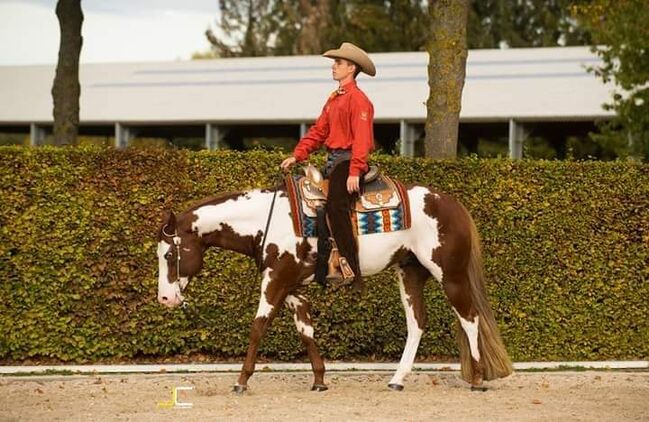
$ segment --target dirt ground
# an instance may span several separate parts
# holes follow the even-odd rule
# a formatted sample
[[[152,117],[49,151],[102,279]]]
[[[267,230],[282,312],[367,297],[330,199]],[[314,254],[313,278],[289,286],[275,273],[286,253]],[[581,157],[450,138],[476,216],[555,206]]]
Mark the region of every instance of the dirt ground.
[[[107,420],[154,421],[177,420],[248,421],[373,421],[468,420],[529,421],[600,420],[604,421],[649,420],[649,372],[588,371],[572,372],[517,373],[505,379],[488,383],[489,392],[472,392],[455,372],[413,373],[406,378],[404,392],[393,392],[386,387],[391,374],[329,373],[326,380],[330,388],[325,392],[310,392],[312,375],[305,373],[256,373],[250,380],[248,392],[240,396],[230,393],[238,375],[229,373],[108,375],[78,376],[0,377],[0,421]],[[193,387],[193,391],[179,391],[179,401],[192,403],[193,408],[169,408],[172,387]]]

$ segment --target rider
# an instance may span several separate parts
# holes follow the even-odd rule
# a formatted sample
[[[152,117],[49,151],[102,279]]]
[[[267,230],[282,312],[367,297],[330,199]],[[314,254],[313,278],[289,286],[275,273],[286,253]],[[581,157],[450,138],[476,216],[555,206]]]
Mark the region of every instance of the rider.
[[[373,147],[373,120],[374,112],[372,103],[356,84],[356,77],[361,71],[373,77],[376,73],[374,64],[365,51],[351,43],[345,42],[337,49],[326,51],[322,56],[334,59],[332,66],[333,79],[339,83],[338,89],[331,94],[325,104],[320,116],[296,146],[291,157],[285,159],[281,164],[281,168],[285,170],[297,162],[306,160],[310,153],[320,148],[323,142],[328,152],[325,175],[329,180],[329,189],[326,212],[338,251],[347,261],[353,272],[353,286],[357,289],[362,289],[362,279],[358,259],[358,251],[349,214],[360,191],[362,177],[368,169],[368,157]]]

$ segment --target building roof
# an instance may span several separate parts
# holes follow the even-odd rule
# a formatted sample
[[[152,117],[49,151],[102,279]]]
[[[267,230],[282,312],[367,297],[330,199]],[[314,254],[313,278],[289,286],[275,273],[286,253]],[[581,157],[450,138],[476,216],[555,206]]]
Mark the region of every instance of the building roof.
[[[331,60],[318,56],[292,56],[287,57],[239,58],[170,62],[85,64],[80,67],[81,93],[81,121],[86,124],[105,123],[180,123],[203,122],[224,123],[293,123],[314,121],[328,95],[336,86],[330,75]],[[513,118],[521,120],[591,120],[611,116],[600,106],[611,98],[610,88],[585,70],[587,66],[597,65],[600,61],[586,46],[493,50],[473,50],[469,52],[461,115],[462,121],[501,121]],[[374,104],[376,122],[424,121],[426,117],[425,101],[428,97],[427,72],[428,54],[424,52],[370,54],[377,67],[377,76],[373,79],[361,73],[357,82]],[[37,66],[0,66],[0,124],[45,123],[52,121],[51,87],[55,70],[55,65]]]

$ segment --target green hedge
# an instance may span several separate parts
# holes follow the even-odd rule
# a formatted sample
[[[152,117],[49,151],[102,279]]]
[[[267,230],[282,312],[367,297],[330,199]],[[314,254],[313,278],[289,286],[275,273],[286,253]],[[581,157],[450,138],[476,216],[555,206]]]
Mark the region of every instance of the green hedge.
[[[249,326],[256,310],[260,283],[252,260],[226,251],[210,250],[204,270],[187,291],[191,308],[169,310],[156,303],[157,267],[155,234],[162,209],[169,207],[180,212],[193,201],[215,193],[271,185],[282,154],[258,151],[243,153],[229,151],[209,152],[156,151],[1,147],[0,156],[0,359],[7,361],[45,358],[74,362],[92,362],[135,357],[203,353],[219,358],[239,358],[246,353]],[[403,181],[430,184],[459,198],[473,214],[482,236],[489,290],[506,346],[514,360],[646,359],[649,354],[649,166],[633,163],[484,160],[472,159],[450,162],[377,156],[374,161]],[[406,328],[397,288],[391,272],[368,279],[368,293],[362,297],[346,292],[323,291],[317,286],[309,286],[318,344],[326,358],[397,359],[405,342]],[[419,350],[419,356],[457,356],[453,315],[436,282],[426,289],[429,322]],[[305,356],[291,319],[284,311],[263,342],[260,354],[273,359],[299,359]]]

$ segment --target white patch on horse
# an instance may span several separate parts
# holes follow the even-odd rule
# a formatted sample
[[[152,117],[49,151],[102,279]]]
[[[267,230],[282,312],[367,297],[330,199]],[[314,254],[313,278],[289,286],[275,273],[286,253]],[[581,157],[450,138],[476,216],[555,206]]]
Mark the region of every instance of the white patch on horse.
[[[188,277],[180,277],[180,289],[183,290],[185,289],[189,281]]]
[[[432,260],[432,254],[434,250],[442,246],[439,235],[439,224],[436,218],[429,216],[425,213],[425,196],[431,193],[426,187],[413,187],[408,192],[412,214],[412,226],[410,230],[413,234],[414,242],[412,249],[420,263],[427,268],[440,284],[443,280],[443,273],[442,269],[437,263]],[[424,233],[431,233],[425,237],[420,236]]]
[[[271,280],[269,276],[270,269],[265,269],[263,276],[263,280],[262,282],[260,299],[256,316],[256,318],[268,318],[274,307],[274,306],[267,301],[266,295],[266,291]]]
[[[383,233],[377,233],[366,235],[358,236],[359,264],[361,269],[361,273],[366,276],[375,274],[385,270],[395,253],[401,248],[409,244],[412,235],[409,230],[398,231]]]
[[[157,253],[159,260],[158,294],[158,300],[161,300],[163,296],[169,299],[176,298],[181,301],[183,300],[180,287],[177,282],[172,282],[169,279],[168,263],[166,255],[171,249],[171,245],[161,240],[158,244]]]
[[[230,226],[234,232],[242,236],[255,236],[265,229],[272,201],[273,192],[263,192],[259,190],[252,190],[237,197],[215,205],[204,205],[193,212],[196,218],[191,228],[200,236],[223,229],[224,225]],[[286,218],[290,212],[290,205],[288,199],[277,195],[266,241],[266,245],[272,243],[278,246],[278,257],[287,251],[295,255],[296,247],[296,238],[294,234],[290,218]],[[263,250],[264,260],[268,251]]]
[[[455,308],[453,308],[460,321],[461,325],[467,336],[469,341],[470,348],[471,354],[474,359],[479,362],[480,360],[480,354],[478,346],[479,320],[479,316],[475,316],[473,321],[469,321],[461,317]]]
[[[400,294],[405,312],[407,323],[407,339],[398,368],[391,380],[389,384],[394,384],[403,385],[403,379],[411,371],[423,331],[420,327],[415,317],[414,311],[410,303],[410,296],[406,293],[403,278],[404,274],[402,270],[397,270],[397,274],[399,279],[399,286]]]
[[[300,320],[299,320],[297,311],[298,307],[302,304],[302,300],[298,297],[292,295],[286,296],[285,302],[289,308],[294,312],[293,316],[297,331],[305,336],[310,338],[314,338],[314,330],[312,326],[307,324]],[[306,317],[309,318],[308,312]]]

